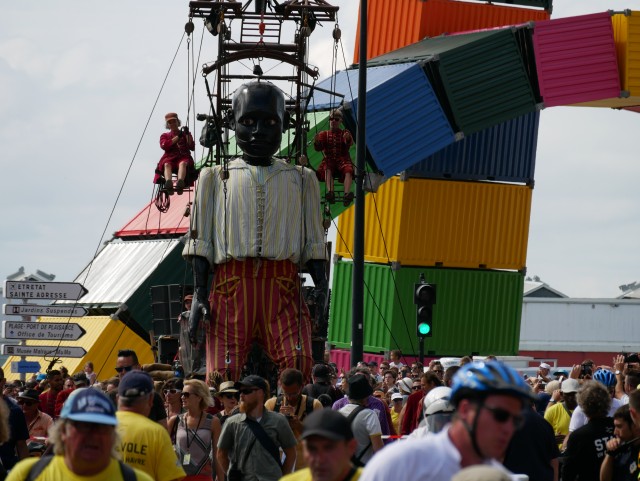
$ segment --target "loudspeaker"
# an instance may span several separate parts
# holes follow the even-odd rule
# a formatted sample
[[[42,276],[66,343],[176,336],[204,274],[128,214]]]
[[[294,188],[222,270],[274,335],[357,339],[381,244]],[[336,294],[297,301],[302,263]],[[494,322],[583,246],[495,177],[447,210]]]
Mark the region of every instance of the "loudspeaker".
[[[155,336],[178,335],[180,330],[178,319],[179,315],[184,311],[184,296],[193,292],[193,286],[172,285],[151,286],[152,316],[152,323]]]
[[[179,341],[177,337],[169,336],[160,336],[157,341],[158,353],[158,358],[160,363],[167,364],[173,364],[174,358],[175,358],[179,348]]]

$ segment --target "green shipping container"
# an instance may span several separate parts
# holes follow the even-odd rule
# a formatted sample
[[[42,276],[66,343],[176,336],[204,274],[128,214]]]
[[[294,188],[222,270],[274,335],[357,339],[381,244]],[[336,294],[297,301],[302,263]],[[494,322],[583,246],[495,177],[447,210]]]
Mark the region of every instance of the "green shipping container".
[[[425,354],[439,356],[460,356],[475,353],[482,355],[514,355],[518,353],[524,276],[517,272],[416,267],[404,267],[394,270],[388,265],[365,263],[364,274],[364,351],[377,352],[400,348],[405,355],[416,355],[420,352],[416,331],[416,311],[413,296],[414,284],[418,282],[420,274],[424,272],[427,282],[437,284],[437,300],[434,310],[433,336],[425,339]],[[340,261],[334,264],[329,327],[329,342],[340,348],[349,348],[351,344],[352,296],[352,262]]]

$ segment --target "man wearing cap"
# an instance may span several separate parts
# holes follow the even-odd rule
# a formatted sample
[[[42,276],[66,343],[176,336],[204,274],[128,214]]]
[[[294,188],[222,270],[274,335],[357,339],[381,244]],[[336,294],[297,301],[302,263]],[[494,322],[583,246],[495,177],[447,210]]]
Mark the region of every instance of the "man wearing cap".
[[[160,135],[160,146],[164,152],[156,168],[156,173],[154,179],[154,183],[158,183],[161,175],[164,175],[165,182],[164,187],[168,194],[173,194],[174,187],[172,177],[173,172],[177,172],[177,181],[175,187],[178,195],[181,195],[186,185],[187,168],[193,168],[194,162],[190,152],[195,150],[195,143],[193,137],[186,127],[180,130],[181,123],[178,117],[177,113],[170,112],[165,115],[165,126],[169,131]]]
[[[18,395],[18,403],[21,407],[25,417],[29,431],[29,438],[42,437],[47,437],[49,427],[53,424],[53,420],[48,414],[44,413],[39,410],[39,392],[34,389],[28,389]]]
[[[276,397],[272,397],[265,402],[265,408],[270,411],[282,413],[286,418],[295,436],[298,439],[302,431],[302,423],[306,416],[315,410],[324,409],[320,401],[302,393],[303,383],[303,377],[301,372],[296,369],[285,369],[280,375],[280,384],[282,393]],[[307,466],[302,456],[301,444],[296,445],[297,455],[296,469],[300,469]]]
[[[313,365],[311,354],[312,325],[307,304],[300,302],[299,266],[305,265],[314,281],[313,297],[316,307],[316,333],[326,329],[325,317],[328,291],[325,236],[322,220],[319,185],[312,170],[292,165],[272,156],[279,150],[283,132],[288,128],[289,119],[283,92],[269,82],[250,82],[239,87],[232,98],[233,118],[229,121],[236,132],[237,143],[243,153],[242,158],[234,158],[225,166],[206,167],[201,170],[191,218],[191,224],[183,255],[193,266],[195,292],[192,306],[190,335],[192,343],[197,342],[197,329],[200,321],[211,322],[207,343],[207,371],[230,372],[230,379],[237,380],[255,339],[279,368],[299,368],[307,378]],[[212,269],[214,273],[210,305],[207,282]]]
[[[118,351],[118,356],[116,360],[116,365],[115,369],[121,382],[127,373],[134,371],[141,371],[142,369],[135,351],[130,349],[122,349]],[[160,394],[154,391],[153,401],[153,405],[148,416],[150,420],[157,422],[167,430],[167,413],[164,406],[164,402]],[[115,400],[115,391],[112,396],[115,404],[118,404]]]
[[[379,420],[376,414],[370,409],[366,407],[368,399],[372,394],[373,390],[368,377],[361,373],[351,376],[348,380],[348,395],[349,403],[338,411],[347,418],[352,428],[358,447],[354,458],[359,465],[365,465],[372,457],[374,453],[382,449],[383,445],[381,428]]]
[[[335,411],[324,409],[313,413],[306,418],[303,424],[303,431],[300,439],[303,447],[303,454],[308,467],[282,478],[282,481],[357,481],[362,472],[362,468],[358,468],[352,464],[351,460],[357,448],[357,442],[354,437],[351,427],[346,417]]]
[[[549,376],[551,367],[549,364],[542,362],[539,367],[537,374],[538,379],[542,379],[545,383],[547,383],[551,380]]]
[[[151,477],[142,471],[128,466],[118,461],[116,449],[116,426],[118,422],[115,415],[115,409],[109,398],[99,390],[86,388],[76,390],[70,395],[61,412],[60,417],[50,432],[50,440],[54,446],[54,457],[28,458],[20,462],[12,469],[7,478],[8,481],[24,481],[31,472],[32,479],[40,481],[52,481],[86,479],[90,477],[92,481],[118,481],[123,480],[152,481]]]
[[[570,378],[564,380],[561,385],[561,389],[554,392],[547,408],[545,412],[544,417],[553,428],[557,443],[561,447],[565,437],[569,432],[569,427],[572,413],[577,408],[577,393],[580,387],[579,381],[575,379]]]
[[[167,430],[155,422],[149,420],[148,416],[153,404],[153,380],[149,374],[141,371],[132,371],[123,378],[118,387],[118,410],[116,414],[118,421],[118,432],[121,438],[120,449],[124,462],[145,472],[157,481],[168,481],[182,479],[186,474],[181,466],[174,450]]]
[[[265,398],[270,394],[266,380],[257,375],[250,375],[234,385],[240,391],[241,413],[229,417],[223,427],[218,443],[217,459],[230,480],[239,479],[246,481],[261,480],[277,480],[284,475],[292,472],[296,461],[296,439],[284,415],[266,410],[264,406]],[[279,449],[285,453],[285,460],[281,465]]]
[[[449,480],[462,469],[477,464],[486,464],[503,469],[497,460],[503,456],[514,432],[521,425],[523,405],[533,399],[530,388],[515,370],[497,361],[477,361],[466,364],[456,374],[451,394],[451,402],[456,410],[451,423],[437,433],[429,433],[426,437],[394,443],[386,447],[368,463],[361,478],[362,481],[400,481],[409,480],[434,481]]]

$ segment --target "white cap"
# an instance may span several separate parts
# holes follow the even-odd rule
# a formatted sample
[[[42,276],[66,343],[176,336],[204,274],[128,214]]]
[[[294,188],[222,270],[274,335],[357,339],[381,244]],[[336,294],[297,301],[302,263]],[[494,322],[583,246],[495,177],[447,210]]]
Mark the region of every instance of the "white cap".
[[[400,393],[394,393],[393,395],[392,393],[391,400],[393,401],[400,399],[398,400],[403,400],[403,395]]]
[[[549,364],[543,362],[543,363],[540,364],[539,368],[544,369],[549,369],[550,371],[551,367]]]

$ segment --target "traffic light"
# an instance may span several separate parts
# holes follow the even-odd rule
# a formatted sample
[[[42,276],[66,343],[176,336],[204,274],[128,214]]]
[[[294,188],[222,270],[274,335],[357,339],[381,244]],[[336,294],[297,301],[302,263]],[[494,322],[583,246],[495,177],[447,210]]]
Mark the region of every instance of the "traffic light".
[[[432,337],[433,331],[433,307],[436,302],[436,285],[423,282],[414,285],[414,302],[416,305],[416,326],[417,336],[421,338],[428,337]]]

